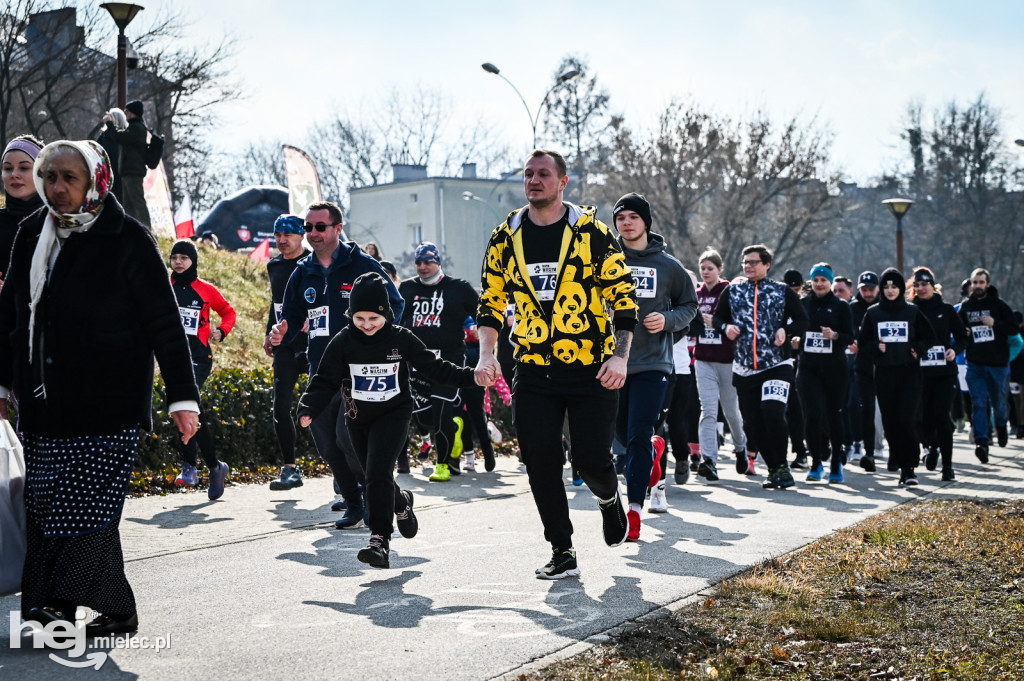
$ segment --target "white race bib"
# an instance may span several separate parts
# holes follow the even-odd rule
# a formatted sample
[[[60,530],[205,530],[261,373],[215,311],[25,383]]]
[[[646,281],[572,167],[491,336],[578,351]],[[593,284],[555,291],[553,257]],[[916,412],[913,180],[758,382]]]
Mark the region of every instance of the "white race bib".
[[[926,355],[920,359],[920,366],[925,367],[945,366],[946,364],[945,354],[946,348],[943,346],[934,346],[929,348]]]
[[[908,322],[904,321],[891,321],[887,322],[878,322],[878,332],[880,341],[884,343],[907,343],[909,339],[908,332]]]
[[[179,312],[186,335],[197,336],[199,325],[199,319],[201,310],[183,307],[179,307]]]
[[[350,369],[352,380],[352,396],[354,400],[370,402],[384,402],[400,394],[398,383],[398,372],[400,363],[371,364],[351,364]]]
[[[283,303],[273,303],[274,315],[274,322],[276,323],[281,321],[281,317],[283,309]]]
[[[307,309],[307,313],[309,322],[308,333],[309,338],[313,338],[322,336],[326,337],[330,335],[329,318],[329,307],[326,306]]]
[[[1010,381],[1009,386],[1011,395],[1021,395],[1021,383],[1011,382]]]
[[[714,329],[705,327],[702,334],[697,338],[697,342],[702,345],[722,345],[722,336]]]
[[[832,351],[832,340],[825,337],[821,332],[808,332],[806,334],[804,344],[804,351],[808,353],[823,354],[830,354]]]
[[[636,294],[637,298],[653,298],[656,296],[657,282],[657,271],[653,268],[647,267],[629,266],[636,286]]]
[[[786,381],[778,380],[769,380],[762,384],[762,401],[773,400],[783,402],[787,402],[790,383]]]
[[[995,338],[993,328],[985,325],[971,326],[973,339],[975,343],[993,342]]]
[[[531,282],[536,292],[539,301],[554,301],[557,279],[557,262],[548,262],[546,263],[536,263],[528,265],[527,268]]]

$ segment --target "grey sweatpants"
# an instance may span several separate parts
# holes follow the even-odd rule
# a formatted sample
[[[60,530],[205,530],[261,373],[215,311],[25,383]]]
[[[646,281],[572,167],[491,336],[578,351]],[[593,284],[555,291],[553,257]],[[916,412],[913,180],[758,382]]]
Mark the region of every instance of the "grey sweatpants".
[[[718,443],[717,418],[720,403],[729,426],[735,449],[746,450],[746,441],[736,388],[732,384],[732,364],[696,360],[695,365],[695,372],[699,397],[701,404],[701,414],[698,431],[701,455],[717,462]]]

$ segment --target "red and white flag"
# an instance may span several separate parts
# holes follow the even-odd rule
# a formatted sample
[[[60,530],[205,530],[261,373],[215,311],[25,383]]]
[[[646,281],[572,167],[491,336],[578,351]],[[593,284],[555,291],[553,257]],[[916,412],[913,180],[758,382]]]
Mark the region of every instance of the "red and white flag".
[[[186,193],[182,201],[174,214],[175,233],[177,239],[189,238],[195,235],[195,231],[191,206],[190,195]]]
[[[270,259],[269,236],[263,240],[263,242],[250,253],[249,257],[252,259],[265,262]]]

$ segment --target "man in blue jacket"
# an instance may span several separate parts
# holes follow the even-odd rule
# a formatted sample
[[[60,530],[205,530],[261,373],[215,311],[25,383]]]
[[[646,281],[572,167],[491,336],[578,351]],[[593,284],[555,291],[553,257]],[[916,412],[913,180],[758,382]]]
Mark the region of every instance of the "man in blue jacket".
[[[346,313],[353,283],[359,275],[369,272],[377,272],[385,279],[391,307],[398,319],[404,310],[404,301],[391,281],[375,259],[361,251],[354,242],[342,241],[343,219],[341,208],[333,202],[325,201],[309,205],[302,225],[313,253],[299,261],[286,286],[281,314],[281,321],[272,328],[270,345],[291,344],[304,329],[308,334],[307,356],[311,375],[315,374],[329,340],[347,324]],[[336,522],[337,529],[356,529],[364,524],[364,505],[362,495],[363,472],[353,449],[345,421],[340,392],[310,426],[310,430],[319,453],[328,463],[347,506],[346,514]]]

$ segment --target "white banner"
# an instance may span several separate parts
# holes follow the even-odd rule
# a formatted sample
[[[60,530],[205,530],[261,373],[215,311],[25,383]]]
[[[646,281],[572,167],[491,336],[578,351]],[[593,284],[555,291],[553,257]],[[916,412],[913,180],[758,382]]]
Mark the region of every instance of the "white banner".
[[[309,205],[322,200],[319,178],[315,164],[312,159],[307,153],[296,147],[288,145],[282,145],[285,160],[289,195],[289,210],[291,214],[302,216]]]

